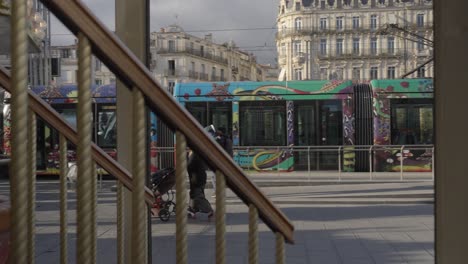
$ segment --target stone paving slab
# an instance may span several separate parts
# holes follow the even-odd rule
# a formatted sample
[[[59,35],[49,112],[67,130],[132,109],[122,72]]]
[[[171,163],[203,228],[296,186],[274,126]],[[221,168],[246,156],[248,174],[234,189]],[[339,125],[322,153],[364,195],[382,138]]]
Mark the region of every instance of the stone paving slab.
[[[434,206],[430,203],[414,202],[389,204],[384,203],[384,199],[414,199],[404,195],[420,195],[425,199],[432,199],[433,189],[432,183],[425,182],[413,183],[335,184],[296,187],[262,187],[263,192],[274,201],[295,226],[295,245],[286,245],[286,263],[318,263],[322,264],[381,263],[434,263]],[[38,181],[37,185],[36,240],[36,263],[59,263],[59,221],[57,181]],[[97,259],[99,263],[116,263],[116,208],[115,204],[116,194],[109,189],[115,182],[105,181],[99,193]],[[226,227],[227,263],[247,263],[248,249],[248,208],[238,202],[232,192],[228,192],[227,204]],[[215,222],[207,220],[204,214],[197,219],[188,220],[189,259],[188,263],[215,263]],[[175,263],[175,220],[173,216],[168,222],[162,222],[156,218],[152,219],[152,263]],[[275,237],[264,224],[259,224],[260,263],[274,263]],[[76,263],[76,241],[75,192],[69,192],[68,220],[69,224],[68,235],[69,263]],[[0,181],[0,194],[8,194],[8,181]],[[330,201],[336,200],[336,204],[318,203],[325,200]],[[356,203],[342,203],[341,199],[347,199]],[[385,195],[381,202],[373,202],[380,196]],[[355,199],[361,199],[367,203],[358,204]],[[207,189],[208,197],[213,190]]]

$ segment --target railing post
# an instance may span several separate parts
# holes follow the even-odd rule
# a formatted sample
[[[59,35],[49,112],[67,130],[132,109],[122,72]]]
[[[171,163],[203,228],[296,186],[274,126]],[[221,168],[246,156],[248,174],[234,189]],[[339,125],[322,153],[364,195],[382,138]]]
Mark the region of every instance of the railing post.
[[[125,263],[125,252],[124,247],[125,243],[124,220],[124,191],[123,189],[124,187],[121,181],[118,181],[117,184],[117,264],[121,264]]]
[[[11,12],[11,53],[12,75],[11,83],[12,89],[11,101],[12,121],[12,126],[11,130],[12,140],[10,176],[11,214],[11,263],[27,263],[28,259],[28,255],[34,254],[34,252],[28,252],[28,245],[29,233],[27,214],[28,216],[28,193],[24,191],[27,190],[29,178],[27,165],[29,156],[24,154],[28,152],[28,128],[27,130],[28,116],[27,71],[28,53],[28,47],[26,27],[27,14],[26,13],[26,0],[12,1]]]
[[[95,199],[96,195],[95,190],[95,167],[92,159],[91,150],[91,92],[89,88],[91,84],[91,47],[87,38],[81,33],[78,34],[79,41],[78,46],[78,95],[77,118],[78,137],[77,154],[77,167],[78,171],[77,180],[77,263],[94,263],[96,260],[96,249],[95,245],[96,237],[96,225],[95,212],[96,208]]]
[[[249,260],[248,264],[257,264],[258,262],[258,211],[254,204],[250,204],[249,207]]]
[[[405,146],[403,145],[400,150],[400,155],[401,153],[400,159],[401,157],[400,164],[400,180],[403,181],[403,167],[404,155],[403,151]]]
[[[226,228],[225,223],[226,205],[225,207],[226,199],[226,188],[225,177],[221,171],[217,170],[215,175],[216,179],[216,212],[215,210],[216,218],[216,264],[223,264],[226,262],[225,257],[225,251],[226,251],[225,247],[226,243],[225,238]]]
[[[60,134],[59,140],[60,152],[60,264],[66,264],[68,259],[67,230],[68,221],[67,220],[67,174],[68,170],[67,147],[67,141],[64,135]]]
[[[132,249],[131,254],[133,263],[147,263],[147,243],[148,245],[147,226],[148,221],[147,214],[148,210],[146,204],[145,199],[146,167],[146,126],[145,103],[142,93],[135,87],[133,89],[133,126],[132,130],[133,150],[134,152],[132,156],[133,160],[132,165],[133,182],[132,205]]]
[[[176,131],[176,199],[177,203],[176,210],[176,264],[187,264],[187,192],[186,187],[187,177],[186,173],[187,167],[187,155],[186,148],[187,146],[185,137],[180,131]]]
[[[28,182],[28,230],[28,263],[35,263],[35,205],[36,187],[35,189],[36,181],[36,146],[37,142],[36,115],[31,109],[29,112],[29,123],[28,121],[29,129],[28,139],[29,141],[29,149],[28,153],[29,157],[29,171],[30,179]]]
[[[285,244],[283,235],[281,233],[277,232],[276,235],[276,264],[284,264],[285,262]]]

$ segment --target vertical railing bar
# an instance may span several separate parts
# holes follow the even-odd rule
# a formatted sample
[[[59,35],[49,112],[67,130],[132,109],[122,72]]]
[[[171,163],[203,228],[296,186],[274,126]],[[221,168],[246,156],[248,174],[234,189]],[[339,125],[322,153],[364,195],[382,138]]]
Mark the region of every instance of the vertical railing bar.
[[[124,258],[124,238],[125,240],[124,233],[124,222],[123,218],[124,212],[123,214],[124,209],[123,204],[124,193],[123,188],[123,184],[120,180],[117,183],[117,263],[119,264],[123,264],[125,259]]]
[[[226,187],[225,178],[221,171],[217,170],[215,175],[216,179],[216,213],[215,211],[216,217],[216,264],[222,264],[226,263],[225,254],[226,256],[226,251],[225,247],[226,243],[225,237],[226,229],[225,222],[226,206]]]
[[[176,210],[176,264],[187,264],[187,192],[186,188],[187,176],[187,157],[186,146],[187,146],[185,137],[180,131],[176,131],[176,199],[177,203]]]
[[[403,144],[400,150],[400,155],[401,153],[400,160],[401,158],[400,163],[400,181],[403,181],[403,167],[404,155],[403,151],[405,146]]]
[[[370,146],[369,151],[369,170],[370,176],[369,174],[369,178],[371,181],[373,177],[372,176],[373,169],[372,154],[372,150],[373,146]]]
[[[341,173],[342,173],[341,167],[342,165],[341,162],[341,152],[342,146],[339,146],[338,151],[338,161],[339,177],[339,182],[341,182],[341,175],[342,177]]]
[[[11,63],[12,67],[11,80],[12,93],[11,98],[12,124],[11,133],[12,137],[11,144],[10,188],[11,204],[11,257],[10,259],[11,263],[27,263],[28,256],[34,252],[28,252],[28,245],[27,241],[29,237],[28,232],[29,232],[27,214],[28,216],[28,193],[24,191],[27,190],[29,177],[28,174],[29,169],[25,166],[28,162],[28,131],[27,127],[28,119],[27,69],[28,57],[27,26],[26,22],[27,16],[26,9],[26,0],[19,0],[11,2]]]
[[[249,162],[247,167],[249,168],[247,168],[250,174],[251,174],[250,169],[250,165],[251,165]],[[250,157],[249,155],[250,151],[249,153],[249,147],[247,147],[247,155],[245,156]],[[253,159],[252,160],[253,162]]]
[[[285,262],[285,244],[283,235],[281,233],[277,232],[276,235],[276,264],[284,264]]]
[[[432,181],[434,181],[435,177],[435,149],[436,148],[432,147]]]
[[[87,38],[82,33],[78,33],[78,94],[77,119],[78,136],[77,153],[77,171],[78,169],[77,181],[77,263],[94,263],[96,252],[95,242],[96,238],[95,206],[95,186],[92,185],[95,183],[95,169],[92,158],[91,151],[91,93],[90,89],[91,83],[91,47]]]
[[[68,170],[67,147],[67,141],[64,135],[60,134],[59,138],[60,154],[60,200],[60,264],[66,264],[68,256],[67,233],[67,223],[68,225],[67,216],[67,178],[66,178]]]
[[[308,163],[308,177],[310,183],[311,180],[311,171],[310,156],[310,146],[308,146],[307,149],[308,161],[307,159]]]
[[[254,204],[250,204],[249,207],[249,260],[248,264],[257,264],[258,262],[258,211]]]
[[[280,176],[280,159],[281,155],[279,155],[280,151],[280,149],[281,148],[277,147],[277,153],[278,157],[277,160],[277,164],[278,176]]]
[[[133,129],[132,133],[133,137],[133,160],[132,164],[133,168],[132,174],[133,174],[132,212],[132,250],[131,252],[132,262],[137,263],[147,263],[147,209],[144,197],[145,193],[146,173],[146,126],[145,103],[143,95],[135,86],[133,89]]]
[[[91,196],[92,200],[92,204],[93,208],[92,213],[92,223],[94,223],[92,226],[93,230],[92,231],[92,235],[95,239],[92,240],[92,246],[94,249],[92,259],[96,260],[97,258],[97,228],[98,224],[97,213],[97,169],[96,163],[93,159],[91,163],[92,173],[93,177],[92,178],[92,185],[91,183],[92,191],[93,195]]]
[[[28,139],[29,141],[29,149],[28,153],[29,157],[29,171],[30,179],[28,182],[28,229],[29,227],[28,234],[28,263],[35,263],[35,205],[36,187],[35,189],[36,181],[36,146],[37,142],[36,137],[37,133],[36,122],[36,116],[33,111],[29,111],[29,123],[28,121],[29,129]]]

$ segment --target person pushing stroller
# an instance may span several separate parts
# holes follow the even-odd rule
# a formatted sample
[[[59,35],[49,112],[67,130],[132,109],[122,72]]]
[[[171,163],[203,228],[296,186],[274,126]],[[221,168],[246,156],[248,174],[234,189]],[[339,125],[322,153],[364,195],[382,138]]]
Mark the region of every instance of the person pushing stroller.
[[[194,218],[196,217],[196,213],[200,212],[208,214],[209,219],[213,216],[214,212],[210,202],[206,199],[205,194],[205,188],[207,180],[207,176],[206,171],[208,167],[204,160],[198,153],[192,152],[189,156],[187,169],[189,178],[190,186],[189,197],[190,195],[190,202],[188,212],[189,217]],[[215,132],[216,132],[214,126],[211,125],[205,128],[205,130],[214,136]]]

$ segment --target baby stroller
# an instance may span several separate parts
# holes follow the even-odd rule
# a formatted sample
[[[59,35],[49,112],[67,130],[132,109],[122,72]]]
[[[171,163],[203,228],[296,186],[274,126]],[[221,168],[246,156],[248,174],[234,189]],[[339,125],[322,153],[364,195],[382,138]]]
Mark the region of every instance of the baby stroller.
[[[175,213],[175,204],[173,201],[175,198],[175,193],[173,189],[175,182],[175,168],[167,168],[158,171],[158,172],[151,174],[152,191],[153,191],[155,197],[155,201],[152,206],[152,215],[157,214],[161,220],[165,222],[169,220],[171,214]]]

